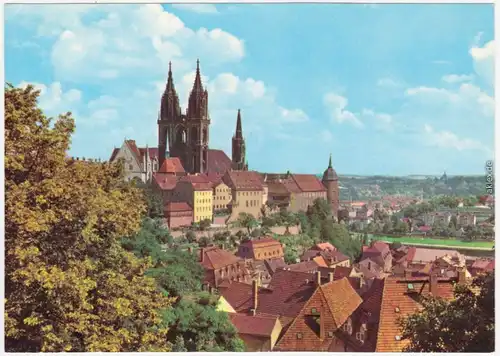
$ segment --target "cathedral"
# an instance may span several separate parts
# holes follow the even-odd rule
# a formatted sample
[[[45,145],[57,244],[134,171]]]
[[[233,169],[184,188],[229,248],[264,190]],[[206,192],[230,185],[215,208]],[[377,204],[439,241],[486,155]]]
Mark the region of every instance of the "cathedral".
[[[180,106],[178,95],[175,88],[172,71],[170,62],[166,87],[161,99],[160,110],[158,120],[158,159],[161,164],[168,157],[178,157],[187,173],[217,173],[222,174],[231,169],[238,170],[247,170],[248,166],[245,157],[245,141],[243,137],[241,113],[238,109],[237,117],[236,130],[232,140],[232,159],[231,161],[223,151],[209,148],[210,129],[210,117],[208,109],[208,91],[203,88],[200,70],[199,61],[197,61],[195,80],[189,96],[187,109],[183,112]]]

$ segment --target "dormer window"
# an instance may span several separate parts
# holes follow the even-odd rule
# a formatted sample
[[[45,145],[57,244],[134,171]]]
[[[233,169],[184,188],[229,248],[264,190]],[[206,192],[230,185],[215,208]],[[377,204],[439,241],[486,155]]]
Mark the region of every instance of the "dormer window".
[[[316,308],[312,308],[311,310],[311,314],[316,315],[314,314],[318,314],[317,309]]]
[[[302,339],[303,335],[300,331],[299,333],[296,334],[296,338],[298,339]]]

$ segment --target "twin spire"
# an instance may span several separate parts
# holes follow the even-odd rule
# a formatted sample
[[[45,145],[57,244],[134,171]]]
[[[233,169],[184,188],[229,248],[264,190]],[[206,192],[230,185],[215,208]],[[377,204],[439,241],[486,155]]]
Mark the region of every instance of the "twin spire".
[[[199,67],[200,62],[198,58],[197,60],[197,65],[195,78],[193,86],[192,92],[203,92],[203,87],[201,79],[200,66]],[[172,63],[170,60],[169,62],[168,78],[167,81],[166,92],[175,92],[175,88],[174,83],[172,71]]]

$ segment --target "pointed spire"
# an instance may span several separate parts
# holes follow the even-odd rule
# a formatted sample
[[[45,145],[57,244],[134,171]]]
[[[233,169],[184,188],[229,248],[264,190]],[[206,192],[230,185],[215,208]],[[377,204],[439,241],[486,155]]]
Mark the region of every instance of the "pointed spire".
[[[332,168],[332,156],[330,152],[329,163],[328,168]]]
[[[202,86],[200,70],[199,63],[199,59],[197,59],[197,66],[195,79],[193,87],[193,92],[203,92],[203,86]]]
[[[171,62],[169,62],[169,67],[167,83],[166,92],[170,92],[175,91],[175,89],[173,79],[172,71]]]
[[[242,131],[241,114],[240,109],[238,109],[237,119],[236,130],[235,137],[238,138],[242,138]]]

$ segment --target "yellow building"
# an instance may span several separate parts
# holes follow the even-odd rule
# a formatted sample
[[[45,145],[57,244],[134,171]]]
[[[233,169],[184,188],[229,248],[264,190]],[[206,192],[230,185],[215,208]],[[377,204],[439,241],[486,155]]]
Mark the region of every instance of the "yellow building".
[[[208,180],[206,176],[196,174],[194,175],[188,175],[180,178],[178,183],[175,189],[176,193],[175,195],[178,201],[183,201],[188,203],[193,209],[193,222],[197,223],[203,220],[208,219],[212,221],[213,217],[213,202],[212,183]]]
[[[212,220],[213,214],[213,198],[212,191],[211,187],[207,190],[193,187],[193,218],[194,222],[199,222],[206,219]]]
[[[213,210],[216,211],[225,210],[232,199],[232,195],[231,188],[224,183],[220,182],[214,186],[213,191]]]

